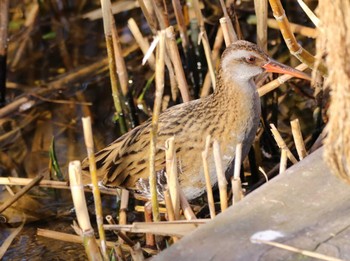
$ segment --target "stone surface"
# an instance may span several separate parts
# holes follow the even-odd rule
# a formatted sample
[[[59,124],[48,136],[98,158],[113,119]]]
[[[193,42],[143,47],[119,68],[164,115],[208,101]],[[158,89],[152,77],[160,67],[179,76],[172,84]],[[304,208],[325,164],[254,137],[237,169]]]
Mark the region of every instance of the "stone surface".
[[[322,149],[319,149],[285,172],[250,194],[240,202],[215,218],[158,255],[153,260],[240,260],[267,260],[271,261],[278,260],[316,260],[295,253],[260,244],[253,244],[250,240],[251,236],[258,232],[270,230],[280,232],[283,236],[275,239],[275,241],[307,250],[317,252],[350,261],[350,218],[350,187],[331,174],[322,157]]]

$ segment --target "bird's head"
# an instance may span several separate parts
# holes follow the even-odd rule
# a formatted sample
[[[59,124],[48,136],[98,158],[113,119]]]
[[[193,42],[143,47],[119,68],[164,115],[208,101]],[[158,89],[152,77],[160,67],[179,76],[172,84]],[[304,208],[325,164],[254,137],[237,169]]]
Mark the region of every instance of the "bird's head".
[[[247,41],[240,40],[233,43],[227,47],[222,56],[221,65],[222,70],[225,76],[229,77],[235,81],[248,81],[252,78],[264,72],[273,72],[277,73],[288,74],[300,78],[310,80],[310,76],[300,71],[293,68],[280,63],[276,61],[271,58],[265,53],[256,45],[252,43]]]

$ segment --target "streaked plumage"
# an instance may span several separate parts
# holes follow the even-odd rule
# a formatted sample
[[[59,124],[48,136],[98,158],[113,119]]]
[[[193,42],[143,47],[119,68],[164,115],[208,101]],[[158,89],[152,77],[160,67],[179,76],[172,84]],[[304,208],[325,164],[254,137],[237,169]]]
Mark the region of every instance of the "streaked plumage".
[[[234,158],[235,147],[238,142],[243,142],[243,158],[246,156],[254,138],[259,123],[260,111],[260,101],[253,81],[253,77],[265,71],[262,67],[271,62],[268,56],[254,44],[246,41],[237,41],[227,48],[222,55],[220,67],[217,72],[217,89],[208,97],[176,105],[162,112],[159,118],[159,125],[157,141],[156,170],[160,173],[165,167],[165,153],[163,149],[166,139],[175,136],[176,155],[178,160],[178,169],[180,185],[188,199],[193,199],[204,193],[205,183],[202,164],[201,153],[204,149],[207,135],[211,135],[212,139],[218,140],[221,145],[224,166],[228,167]],[[147,194],[146,190],[137,186],[139,179],[147,180],[149,173],[149,152],[151,121],[149,120],[125,134],[96,154],[97,168],[99,175],[103,176],[103,184],[108,187],[121,187]],[[212,185],[217,181],[212,155],[210,152],[209,157],[210,174]],[[88,169],[88,164],[86,159],[83,163],[83,168]],[[294,71],[295,77],[299,73]]]

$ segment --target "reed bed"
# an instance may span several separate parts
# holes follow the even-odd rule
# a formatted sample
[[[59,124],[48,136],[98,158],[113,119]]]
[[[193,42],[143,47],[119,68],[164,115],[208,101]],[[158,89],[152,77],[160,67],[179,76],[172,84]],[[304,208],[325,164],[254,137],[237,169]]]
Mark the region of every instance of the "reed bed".
[[[159,148],[157,144],[159,114],[169,105],[189,101],[195,98],[207,96],[216,89],[216,68],[224,47],[241,38],[254,39],[241,30],[240,23],[256,24],[255,33],[258,45],[266,51],[273,50],[282,61],[289,61],[294,54],[302,63],[295,67],[300,70],[311,68],[326,76],[327,70],[322,61],[317,64],[315,57],[305,49],[313,47],[306,44],[318,35],[318,30],[289,22],[280,1],[269,0],[276,21],[268,17],[268,1],[254,1],[256,20],[242,21],[232,15],[239,11],[223,1],[213,9],[220,14],[215,18],[214,26],[210,26],[210,17],[205,17],[206,9],[198,0],[189,1],[184,5],[181,1],[173,0],[169,3],[156,0],[140,0],[117,11],[116,5],[107,0],[101,0],[106,56],[87,66],[74,66],[66,46],[61,46],[60,55],[67,58],[64,64],[66,72],[47,82],[46,88],[36,88],[13,99],[0,109],[0,120],[32,111],[41,104],[49,102],[71,107],[82,116],[92,115],[94,104],[81,94],[78,99],[60,103],[62,98],[56,93],[73,91],[73,84],[92,75],[108,74],[106,83],[111,86],[108,105],[113,106],[112,114],[115,122],[113,137],[126,132],[134,127],[133,118],[144,120],[141,116],[151,116],[150,146],[148,167],[151,196],[150,202],[141,202],[125,189],[118,191],[99,188],[94,152],[107,145],[101,141],[105,131],[92,130],[101,119],[83,118],[83,128],[78,124],[80,133],[84,130],[85,142],[90,168],[92,188],[82,183],[80,161],[71,161],[69,168],[70,182],[50,180],[42,175],[25,179],[17,177],[0,177],[0,184],[8,186],[26,186],[18,191],[10,203],[2,203],[0,213],[16,201],[34,185],[47,189],[71,189],[78,224],[73,225],[79,236],[38,229],[37,235],[75,243],[84,244],[87,257],[94,260],[143,260],[157,253],[168,246],[175,243],[232,205],[243,199],[246,189],[259,183],[251,180],[258,179],[263,183],[289,168],[287,158],[293,164],[298,162],[293,153],[297,152],[300,161],[306,157],[318,132],[304,129],[306,120],[296,113],[286,112],[285,105],[288,101],[286,86],[292,86],[305,103],[312,104],[317,120],[313,125],[323,129],[322,114],[326,105],[313,96],[313,89],[299,81],[289,85],[287,81],[293,77],[284,75],[272,80],[272,74],[260,79],[258,93],[262,98],[263,116],[254,147],[246,160],[242,156],[242,144],[238,144],[235,153],[235,163],[229,184],[222,161],[220,143],[208,136],[202,152],[203,173],[206,184],[206,195],[193,202],[188,202],[182,190],[178,179],[179,163],[176,153],[176,136],[169,139]],[[167,186],[164,192],[164,199],[159,198],[155,165],[156,154],[159,149],[164,150],[164,160],[166,164]],[[14,57],[13,67],[19,66],[18,62],[28,44],[29,35],[34,29],[39,10],[36,4],[30,10],[26,24],[26,40]],[[112,197],[117,206],[104,224],[106,213],[103,208],[105,196]],[[138,7],[140,18],[128,18],[122,23],[113,12],[127,12]],[[91,219],[85,197],[93,192],[95,220]],[[268,39],[268,27],[276,29],[278,24],[283,38]],[[211,182],[210,169],[216,169],[219,193]],[[64,124],[64,132],[75,126],[78,118],[74,113],[70,122]],[[122,28],[128,30],[128,37],[133,40],[130,45],[125,44]],[[100,20],[99,15],[87,13],[81,17]],[[130,59],[137,57],[139,62],[142,53],[145,63],[131,63]],[[317,23],[317,17],[307,9],[310,19]],[[262,179],[257,169],[268,168]],[[278,50],[278,45],[284,41],[286,45],[283,52]],[[137,68],[141,73],[134,76],[131,67]],[[307,40],[303,49],[299,44],[306,36]],[[24,126],[16,126],[15,130],[24,130]],[[132,213],[138,216],[130,223]],[[139,77],[143,83],[137,86]],[[72,141],[71,146],[80,147]],[[108,231],[114,231],[113,236],[109,235]],[[71,157],[82,159],[82,155]],[[103,100],[100,107],[107,105]],[[50,114],[51,119],[56,117]]]

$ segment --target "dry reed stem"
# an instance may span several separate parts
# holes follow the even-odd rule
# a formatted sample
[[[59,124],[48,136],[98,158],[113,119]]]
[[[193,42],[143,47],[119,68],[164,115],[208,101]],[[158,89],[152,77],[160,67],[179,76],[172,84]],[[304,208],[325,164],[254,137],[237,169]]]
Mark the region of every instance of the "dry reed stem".
[[[172,205],[176,221],[180,218],[180,205],[179,188],[179,184],[177,168],[177,161],[175,149],[175,141],[174,137],[170,137],[172,138],[167,139],[165,143],[165,147],[166,163],[167,183],[169,191],[171,197]]]
[[[216,86],[216,82],[215,71],[214,65],[210,48],[210,46],[206,31],[205,30],[204,22],[201,11],[200,9],[198,0],[193,0],[192,2],[195,13],[199,26],[200,30],[200,34],[199,41],[201,41],[202,42],[209,70],[213,88],[215,91]]]
[[[274,80],[264,85],[257,90],[260,97],[261,97],[270,92],[274,90],[280,86],[285,82],[290,79],[294,77],[293,76],[285,74],[280,76]],[[309,67],[305,64],[299,64],[299,65],[294,68],[301,71],[303,71]]]
[[[327,136],[324,141],[325,146],[324,157],[334,174],[341,178],[350,184],[350,96],[350,76],[349,72],[350,58],[350,1],[335,0],[333,1],[320,1],[318,6],[321,22],[321,27],[320,36],[317,42],[318,56],[320,57],[326,53],[326,64],[329,69],[329,76],[325,81],[323,89],[331,88],[331,99],[328,111],[329,120],[326,127],[327,132]]]
[[[302,135],[300,126],[299,121],[300,120],[296,119],[291,121],[291,127],[294,141],[297,151],[300,160],[301,160],[307,156],[307,154],[304,142]]]
[[[131,32],[140,48],[144,56],[146,54],[150,47],[148,40],[145,39],[142,34],[134,19],[132,18],[131,17],[128,21],[128,26]],[[152,52],[148,57],[147,62],[148,60],[149,65],[153,71],[155,68],[155,58]]]
[[[280,163],[279,170],[279,174],[284,173],[286,171],[287,167],[287,159],[288,159],[286,150],[282,149],[281,152]]]
[[[269,0],[272,11],[274,16],[278,23],[283,37],[286,44],[292,55],[293,55],[297,58],[302,62],[308,65],[310,68],[319,70],[323,75],[327,74],[327,70],[325,66],[321,63],[319,64],[318,68],[314,68],[316,60],[314,56],[300,46],[291,30],[288,19],[282,6],[280,0]]]
[[[240,178],[236,179],[232,178],[231,180],[232,190],[232,205],[233,205],[243,199],[244,196],[243,193],[241,180]]]
[[[187,33],[187,28],[182,10],[182,8],[179,0],[172,0],[172,4],[174,11],[178,27],[182,41],[182,45],[184,50],[187,50],[189,47],[189,39]]]
[[[51,230],[42,229],[38,228],[37,231],[37,235],[40,236],[53,239],[62,241],[66,242],[82,244],[83,242],[81,236],[65,233],[60,232]],[[112,247],[115,246],[115,242],[107,241],[107,245],[108,247]],[[126,250],[127,250],[125,245],[122,245],[123,249]],[[97,242],[98,244],[100,243],[98,242]]]
[[[87,155],[89,160],[89,169],[91,177],[91,180],[93,188],[93,194],[95,206],[96,218],[97,225],[100,238],[101,246],[101,250],[104,260],[108,258],[106,246],[106,242],[105,233],[103,227],[103,216],[101,199],[98,184],[98,180],[96,170],[96,164],[94,152],[94,147],[92,131],[91,122],[91,117],[83,117],[82,119],[85,143],[87,151]]]
[[[119,231],[113,231],[117,236],[122,238],[122,239],[127,245],[131,246],[131,247],[135,245],[135,244],[126,234]],[[108,224],[112,225],[116,225],[116,223],[111,215],[107,215],[106,218],[106,222],[107,220]]]
[[[205,149],[206,150],[202,151],[202,158],[204,173],[206,184],[207,196],[209,209],[210,213],[210,217],[213,219],[216,215],[215,210],[215,204],[212,189],[212,185],[210,179],[209,169],[208,160],[208,156],[210,144],[210,140],[211,138],[209,134],[206,139]]]
[[[112,26],[111,24],[112,39],[114,54],[116,70],[123,95],[126,96],[128,92],[128,86],[129,82],[128,75],[124,58],[122,52],[120,41],[117,30],[114,18],[112,12],[111,15],[111,20]]]
[[[127,130],[126,126],[123,116],[122,118],[123,112],[123,104],[121,95],[121,91],[119,90],[117,73],[115,51],[113,46],[112,29],[112,24],[113,24],[112,20],[113,18],[111,14],[111,4],[110,0],[101,0],[101,5],[103,17],[104,34],[105,34],[106,43],[108,59],[110,78],[112,94],[112,97],[114,104],[116,112],[116,116],[118,116],[118,120],[121,131],[124,134]]]
[[[94,235],[94,231],[91,225],[84,192],[84,187],[82,181],[81,165],[80,161],[71,161],[69,164],[69,177],[72,197],[76,214],[80,229],[81,229],[80,234],[82,238],[84,243],[85,251],[90,260],[103,260],[101,255]]]
[[[153,16],[150,14],[149,9],[144,2],[144,0],[138,0],[138,2],[143,13],[150,28],[153,34],[156,34],[157,32],[157,23]]]
[[[144,212],[145,210],[144,211],[144,206],[141,206],[139,205],[134,207],[135,211],[140,212]],[[159,207],[159,213],[162,214],[166,214],[167,212],[166,208],[162,207]]]
[[[152,207],[151,202],[146,202],[144,206],[145,207],[144,218],[146,223],[151,223],[152,221]],[[146,233],[145,237],[146,245],[152,247],[156,246],[155,245],[155,239],[154,235],[150,233]]]
[[[234,173],[234,179],[236,179],[240,178],[240,173],[242,161],[242,143],[238,143],[236,146],[235,152],[235,156]]]
[[[84,191],[84,187],[82,182],[81,165],[80,161],[71,161],[69,164],[69,175],[70,187],[74,206],[79,226],[83,232],[89,230],[93,230],[90,221]]]
[[[318,18],[305,3],[303,0],[297,0],[298,3],[305,13],[317,28],[318,26],[319,28],[320,22]]]
[[[115,230],[127,232],[132,233],[150,233],[158,235],[169,236],[176,236],[181,237],[186,235],[190,233],[194,230],[199,226],[204,224],[211,219],[197,219],[193,220],[184,220],[170,221],[154,222],[150,223],[146,222],[135,222],[129,225],[104,225],[105,230]]]
[[[127,224],[127,212],[129,197],[129,191],[125,189],[121,189],[120,209],[119,212],[119,224]],[[119,243],[122,244],[123,242],[123,240],[120,236],[119,238]]]
[[[130,250],[130,251],[132,258],[133,261],[141,261],[145,260],[143,255],[141,246],[139,242],[137,242]]]
[[[293,164],[296,164],[298,162],[297,160],[291,152],[284,141],[274,124],[270,124],[271,130],[272,133],[278,146],[281,150],[286,150],[287,156]]]
[[[4,202],[0,207],[0,213],[2,213],[4,211],[18,200],[23,196],[32,188],[43,179],[43,175],[41,174],[31,180],[31,182],[21,189],[12,197],[11,197]]]
[[[222,27],[219,27],[216,35],[213,47],[212,54],[213,63],[216,64],[217,64],[219,55],[220,55],[220,51],[224,40]],[[211,84],[211,79],[209,70],[206,74],[202,88],[200,95],[201,98],[205,97],[209,95]]]
[[[187,102],[191,100],[189,92],[189,90],[186,78],[183,68],[181,60],[175,37],[175,32],[173,27],[169,26],[166,30],[167,41],[167,45],[170,55],[170,57],[172,61],[174,66],[175,74],[178,85],[182,98],[184,102]]]
[[[164,199],[167,212],[167,216],[169,221],[173,221],[175,220],[175,216],[173,208],[171,196],[169,192],[169,189],[167,189],[163,191],[164,195]],[[172,237],[174,243],[178,241],[179,238],[177,237]]]
[[[180,187],[179,191],[180,201],[180,205],[183,211],[184,217],[185,215],[186,220],[193,220],[197,219],[197,218],[194,213],[185,196],[183,192]]]
[[[234,31],[232,31],[233,29],[233,27],[231,28],[232,30],[230,30],[230,23],[232,26],[230,18],[224,17],[219,19],[220,23],[223,33],[223,35],[226,47],[233,43],[233,42],[237,40],[237,37]]]
[[[156,86],[154,106],[153,110],[151,130],[150,137],[150,151],[149,166],[150,170],[149,177],[150,189],[152,206],[153,218],[155,222],[160,220],[159,211],[157,189],[157,175],[155,167],[155,157],[157,149],[156,147],[157,141],[158,121],[162,102],[162,98],[164,90],[164,77],[165,67],[164,69],[165,61],[164,63],[165,55],[165,31],[163,30],[158,33],[159,41],[156,54],[157,56],[156,63],[155,82]]]
[[[213,140],[213,151],[214,159],[216,170],[217,177],[219,190],[220,198],[220,202],[221,210],[222,212],[227,209],[228,205],[227,190],[227,183],[224,171],[222,164],[222,159],[221,155],[220,146],[217,140]]]
[[[5,254],[11,245],[13,241],[19,233],[20,233],[24,226],[26,222],[26,220],[24,219],[20,226],[19,226],[13,230],[12,231],[2,243],[0,247],[0,260],[4,260],[2,259]]]
[[[267,39],[268,41],[267,28],[268,8],[268,1],[266,0],[254,0],[255,13],[257,18],[257,45],[266,52],[267,52]]]
[[[258,239],[252,239],[252,242],[255,243],[260,243],[272,246],[283,249],[289,251],[301,254],[305,256],[311,257],[314,258],[321,260],[332,261],[346,261],[341,259],[324,255],[324,254],[319,253],[301,249],[284,244],[276,242]]]

